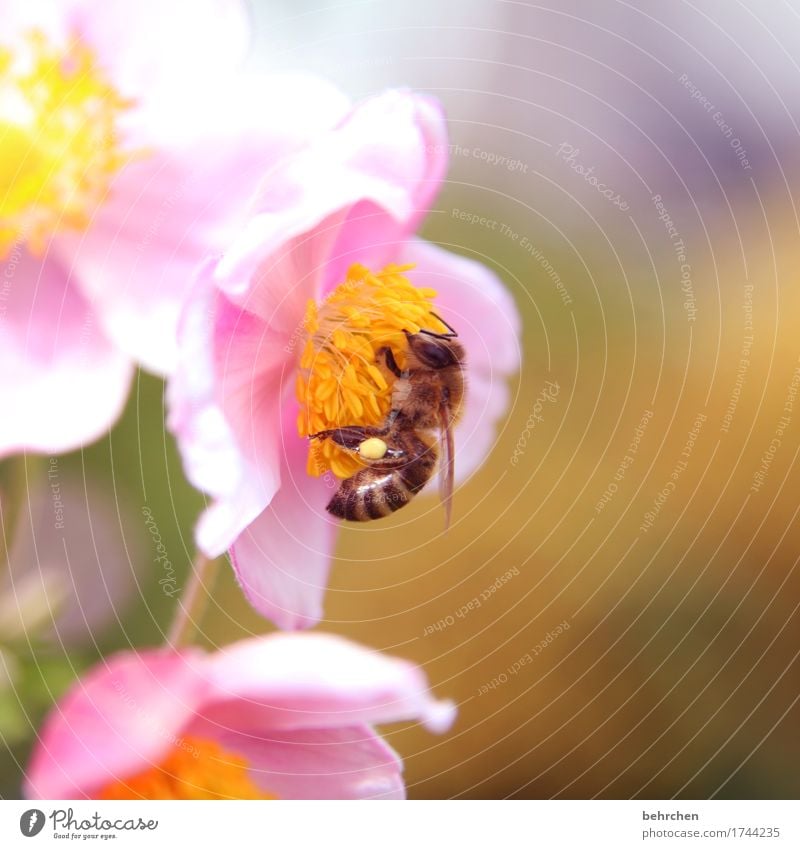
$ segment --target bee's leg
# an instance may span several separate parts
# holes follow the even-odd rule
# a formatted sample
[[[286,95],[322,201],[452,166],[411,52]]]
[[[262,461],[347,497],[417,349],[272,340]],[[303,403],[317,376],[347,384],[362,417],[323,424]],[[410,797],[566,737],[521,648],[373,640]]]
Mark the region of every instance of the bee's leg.
[[[365,427],[355,426],[345,426],[347,427],[337,428],[319,432],[310,436],[311,439],[322,439],[329,438],[338,445],[350,451],[356,451],[364,440],[371,437],[382,437],[388,433],[388,428]]]
[[[386,367],[398,378],[406,378],[409,374],[400,369],[396,361],[392,350],[387,346],[378,349],[376,356],[383,357]],[[391,428],[400,412],[399,409],[391,409],[387,417],[385,423],[387,432]]]
[[[392,350],[387,346],[379,349],[376,354],[377,357],[383,356],[385,365],[396,377],[400,378],[403,374],[396,361]]]
[[[438,338],[457,338],[459,333],[447,322],[437,314],[431,311],[430,314],[444,325],[451,332],[447,333],[439,333],[421,328],[419,332],[431,336]]]

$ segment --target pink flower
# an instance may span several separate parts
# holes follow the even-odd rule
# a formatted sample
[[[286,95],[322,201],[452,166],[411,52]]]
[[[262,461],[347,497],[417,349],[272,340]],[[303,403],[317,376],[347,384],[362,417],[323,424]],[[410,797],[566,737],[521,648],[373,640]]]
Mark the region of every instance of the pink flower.
[[[324,511],[338,480],[327,470],[344,477],[356,467],[343,451],[317,442],[311,459],[306,435],[327,427],[379,423],[390,407],[390,376],[376,376],[375,349],[388,343],[398,358],[404,355],[401,327],[413,329],[415,322],[443,329],[430,314],[432,309],[456,328],[467,353],[468,400],[455,437],[456,475],[462,479],[479,466],[491,449],[497,421],[508,405],[506,379],[519,365],[519,319],[513,301],[495,275],[484,266],[413,237],[443,179],[447,161],[447,138],[441,108],[427,97],[396,90],[358,105],[341,123],[268,173],[252,218],[219,261],[207,263],[182,318],[180,365],[169,385],[170,427],[176,432],[189,479],[214,499],[197,526],[197,545],[211,557],[230,549],[239,581],[253,606],[283,628],[308,627],[318,621],[338,524]],[[412,270],[377,270],[390,263],[414,266]],[[390,312],[374,306],[391,300]],[[359,348],[366,338],[373,352]],[[363,316],[370,327],[355,327]]]
[[[266,177],[250,220],[219,261],[208,262],[188,303],[180,330],[180,363],[169,385],[170,425],[178,437],[189,479],[214,499],[197,526],[198,546],[212,557],[230,548],[238,578],[252,606],[284,628],[308,627],[318,621],[338,524],[324,511],[338,480],[358,469],[358,462],[328,441],[309,443],[305,436],[329,427],[382,423],[390,407],[392,375],[379,367],[378,348],[388,345],[399,361],[406,355],[403,329],[444,329],[433,311],[455,327],[467,353],[468,398],[455,436],[456,476],[464,478],[480,465],[492,448],[496,422],[508,406],[507,376],[519,367],[519,319],[513,300],[490,269],[413,236],[441,184],[447,164],[447,135],[439,106],[429,98],[395,90],[356,106],[341,123],[274,168]]]
[[[66,0],[62,2],[0,0],[0,338],[3,346],[0,376],[5,411],[0,432],[0,456],[25,449],[52,452],[67,451],[101,435],[115,421],[127,397],[134,359],[153,371],[167,372],[174,366],[179,308],[198,262],[210,251],[220,250],[237,230],[257,179],[273,162],[340,118],[347,104],[329,85],[305,77],[272,78],[267,82],[236,74],[248,47],[249,23],[241,0],[144,0],[133,4],[117,0]]]
[[[75,684],[46,720],[27,771],[25,791],[28,798],[59,799],[102,798],[202,799],[207,798],[403,798],[401,759],[375,732],[370,724],[418,719],[433,732],[445,731],[456,716],[452,703],[433,701],[420,670],[408,662],[383,656],[337,637],[314,634],[277,635],[249,639],[210,654],[195,648],[178,652],[168,648],[116,654]]]

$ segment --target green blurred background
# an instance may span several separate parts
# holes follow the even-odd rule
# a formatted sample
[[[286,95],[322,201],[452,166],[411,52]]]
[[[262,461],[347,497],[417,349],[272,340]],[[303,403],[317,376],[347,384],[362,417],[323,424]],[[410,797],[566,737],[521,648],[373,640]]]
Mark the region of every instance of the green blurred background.
[[[483,469],[456,492],[454,528],[442,535],[440,514],[421,498],[375,530],[344,529],[320,627],[423,664],[437,694],[459,702],[459,722],[444,738],[405,725],[384,729],[404,759],[411,797],[796,797],[800,792],[800,645],[799,403],[786,410],[800,356],[797,189],[800,184],[797,89],[800,20],[789,6],[709,3],[631,6],[614,3],[381,2],[330,4],[255,3],[254,68],[323,72],[357,98],[396,84],[427,91],[444,101],[457,155],[423,232],[427,238],[493,266],[512,291],[524,319],[522,371],[511,385],[512,406]],[[7,676],[0,692],[0,730],[8,745],[0,763],[0,796],[15,797],[35,725],[74,674],[112,649],[160,642],[174,609],[141,510],[150,508],[181,585],[193,555],[192,528],[204,500],[186,484],[173,440],[163,426],[163,383],[142,373],[123,418],[107,439],[63,458],[17,458],[2,464],[3,529],[17,566],[44,564],[58,630],[34,580],[26,626],[5,619],[2,648]],[[222,569],[202,626],[209,647],[269,628],[245,603],[228,568]],[[49,490],[54,469],[63,488],[66,533],[54,534]],[[558,382],[559,393],[530,419],[547,381]],[[13,544],[10,492],[24,493]],[[462,221],[454,210],[482,216],[497,227]],[[610,202],[576,165],[619,196]],[[665,209],[675,227],[673,234],[659,217]]]

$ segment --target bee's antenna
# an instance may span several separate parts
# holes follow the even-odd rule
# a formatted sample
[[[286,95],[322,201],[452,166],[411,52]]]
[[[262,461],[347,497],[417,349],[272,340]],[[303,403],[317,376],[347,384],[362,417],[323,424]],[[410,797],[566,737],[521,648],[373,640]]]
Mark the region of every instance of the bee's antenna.
[[[421,329],[420,332],[428,335],[440,338],[457,338],[459,333],[446,321],[433,311],[431,310],[429,314],[443,324],[451,332],[447,333],[439,333],[432,331]]]

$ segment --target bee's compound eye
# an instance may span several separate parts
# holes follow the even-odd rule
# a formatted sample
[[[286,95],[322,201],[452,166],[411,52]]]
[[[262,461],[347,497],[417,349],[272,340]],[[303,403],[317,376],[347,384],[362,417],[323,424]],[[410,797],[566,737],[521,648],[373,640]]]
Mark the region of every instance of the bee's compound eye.
[[[388,446],[382,439],[375,437],[371,437],[361,442],[358,449],[360,456],[368,460],[378,460],[383,458],[386,454],[388,450]]]

